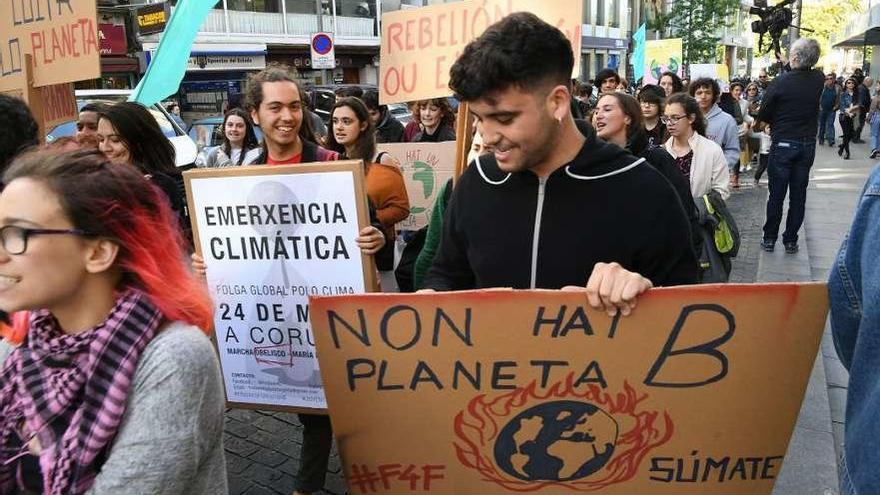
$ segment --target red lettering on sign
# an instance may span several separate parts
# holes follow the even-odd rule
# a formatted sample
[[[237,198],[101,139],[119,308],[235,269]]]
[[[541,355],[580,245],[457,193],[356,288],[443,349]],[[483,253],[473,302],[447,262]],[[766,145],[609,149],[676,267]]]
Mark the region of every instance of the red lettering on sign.
[[[72,87],[69,83],[45,86],[40,88],[41,97],[43,106],[43,122],[51,122],[76,115],[76,105],[74,93]]]
[[[442,47],[448,46],[447,45],[443,37],[443,27],[445,20],[447,16],[446,14],[439,14],[437,21],[437,46]]]
[[[400,38],[403,28],[400,23],[391,23],[388,28],[388,41],[387,45],[389,50],[389,53],[393,53],[395,46],[398,50],[403,51],[403,45],[401,42]]]
[[[433,480],[445,480],[446,465],[427,464],[419,466],[413,464],[387,463],[378,465],[375,469],[365,464],[352,464],[346,475],[350,485],[362,493],[377,493],[383,491],[390,491],[395,492],[407,488],[411,491],[431,491],[434,486]]]
[[[76,58],[100,51],[99,50],[94,19],[82,18],[74,22],[53,27],[47,30],[35,31],[31,33],[31,46],[35,61],[50,64],[57,60],[69,58]]]
[[[435,69],[435,87],[438,89],[445,89],[448,85],[448,81],[449,67],[446,61],[447,56],[439,56],[436,60]]]
[[[417,76],[417,64],[412,62],[408,71],[406,66],[398,68],[394,67],[389,68],[383,78],[383,87],[387,95],[394,96],[402,89],[406,92],[412,92],[416,86]],[[409,81],[409,85],[407,85],[407,73],[410,72]]]
[[[415,43],[413,39],[415,25],[416,21],[414,20],[410,20],[405,23],[406,24],[405,35],[405,46],[406,50],[411,51],[415,49]]]
[[[434,38],[431,23],[431,18],[424,17],[419,19],[419,27],[420,31],[419,40],[419,48],[424,49],[430,46],[434,42]]]

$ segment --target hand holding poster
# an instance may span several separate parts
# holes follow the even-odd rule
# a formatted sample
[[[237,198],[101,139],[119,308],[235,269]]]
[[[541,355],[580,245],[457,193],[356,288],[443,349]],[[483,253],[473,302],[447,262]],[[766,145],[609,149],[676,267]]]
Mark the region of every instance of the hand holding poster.
[[[436,143],[381,143],[377,145],[378,152],[383,151],[398,159],[404,179],[410,206],[410,216],[397,224],[397,230],[417,230],[429,224],[435,202],[444,184],[453,177],[455,170],[456,141]]]
[[[821,336],[827,310],[827,293],[823,284],[701,286],[653,289],[640,298],[637,310],[628,317],[611,317],[588,306],[584,292],[498,290],[408,295],[375,295],[311,298],[312,318],[331,417],[351,494],[422,491],[471,495],[531,492],[560,493],[591,490],[601,494],[712,495],[769,494],[780,471]]]
[[[184,174],[197,249],[207,264],[207,283],[215,304],[215,334],[228,402],[243,406],[269,406],[318,410],[326,408],[310,324],[309,295],[363,293],[373,286],[375,269],[372,262],[367,262],[355,242],[361,227],[369,224],[361,161],[269,167],[261,166],[189,171]]]

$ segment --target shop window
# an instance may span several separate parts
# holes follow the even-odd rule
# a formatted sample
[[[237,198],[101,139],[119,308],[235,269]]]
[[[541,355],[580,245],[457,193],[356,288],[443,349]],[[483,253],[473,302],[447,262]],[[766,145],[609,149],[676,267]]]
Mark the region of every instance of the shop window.
[[[281,13],[280,0],[227,0],[227,6],[228,10],[237,11],[244,11],[268,13]]]
[[[618,28],[620,27],[620,0],[610,0],[610,7],[609,24],[608,22],[609,27]]]
[[[376,7],[375,0],[336,0],[336,15],[343,17],[372,18],[376,18]]]
[[[588,53],[583,53],[581,61],[581,81],[588,81],[592,76],[592,70],[591,72],[592,64],[592,54]]]
[[[317,8],[315,0],[286,0],[286,10],[288,14],[306,14],[317,15]]]

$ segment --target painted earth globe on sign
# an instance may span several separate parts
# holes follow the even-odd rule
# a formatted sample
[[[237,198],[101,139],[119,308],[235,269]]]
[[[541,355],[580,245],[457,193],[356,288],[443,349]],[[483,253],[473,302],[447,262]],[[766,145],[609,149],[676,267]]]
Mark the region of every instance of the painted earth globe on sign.
[[[609,414],[592,404],[574,401],[553,401],[537,405],[518,414],[504,426],[495,444],[494,455],[499,467],[508,474],[522,480],[531,481],[571,481],[586,477],[600,470],[613,456],[618,434],[618,424]]]

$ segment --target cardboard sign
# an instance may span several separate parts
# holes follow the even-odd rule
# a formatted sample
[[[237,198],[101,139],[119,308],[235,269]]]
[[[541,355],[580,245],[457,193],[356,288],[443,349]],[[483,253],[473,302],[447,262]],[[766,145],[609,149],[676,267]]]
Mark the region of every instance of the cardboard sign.
[[[559,28],[571,42],[575,58],[573,77],[579,76],[583,3],[565,0],[467,0],[458,2],[390,12],[382,15],[379,86],[381,103],[386,104],[435,98],[452,95],[448,86],[449,69],[468,43],[479,36],[491,25],[512,13],[524,11],[533,12],[547,22]]]
[[[0,91],[1,93],[20,98],[28,105],[38,126],[38,133],[41,139],[45,138],[47,132],[55,126],[64,122],[77,119],[78,113],[74,89],[72,83],[53,84],[40,87],[33,87],[33,73],[31,59],[31,55],[27,54],[25,58],[24,74],[25,78],[25,84],[22,88]]]
[[[680,77],[683,75],[682,56],[683,47],[681,38],[674,39],[654,40],[645,41],[644,70],[643,84],[657,84],[663,72],[669,71],[675,73]]]
[[[410,204],[410,216],[397,224],[397,230],[417,230],[429,224],[435,202],[444,184],[453,177],[455,170],[456,141],[436,143],[383,143],[377,144],[378,151],[387,153],[399,160]]]
[[[360,228],[370,224],[361,161],[344,161],[293,166],[257,166],[207,170],[191,170],[184,173],[196,247],[208,266],[207,282],[215,304],[215,336],[228,400],[232,406],[321,411],[326,407],[310,323],[309,294],[354,294],[376,289],[373,260],[365,258],[355,243]]]
[[[728,92],[730,84],[729,70],[726,64],[689,64],[689,70],[691,82],[702,77],[706,77],[714,79],[718,82],[722,92]]]
[[[24,64],[26,55],[33,55],[33,85],[37,87],[100,77],[100,59],[95,0],[5,0],[0,3],[0,81],[0,92],[25,88]]]
[[[656,289],[642,296],[632,315],[612,318],[587,306],[584,292],[499,290],[407,295],[401,294],[311,298],[312,319],[331,417],[351,494],[428,492],[466,495],[593,492],[612,495],[767,495],[781,469],[825,323],[827,300],[825,284],[779,284],[775,285],[714,285]]]

